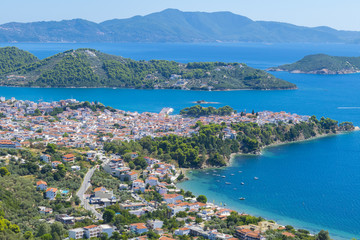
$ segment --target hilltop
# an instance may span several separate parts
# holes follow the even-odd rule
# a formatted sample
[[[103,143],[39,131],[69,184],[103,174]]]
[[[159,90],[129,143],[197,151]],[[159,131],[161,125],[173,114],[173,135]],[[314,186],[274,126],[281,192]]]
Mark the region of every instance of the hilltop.
[[[321,74],[347,74],[360,72],[360,57],[351,57],[331,56],[324,54],[317,54],[315,55],[310,55],[306,56],[302,59],[296,62],[291,64],[287,64],[276,67],[270,68],[267,70],[272,71],[287,71],[293,73],[298,73]]]
[[[22,66],[26,64],[30,64],[35,62],[39,59],[32,54],[28,52],[19,49],[15,47],[3,47],[5,48],[0,48],[0,74],[1,74],[13,71]]]
[[[0,75],[0,84],[7,86],[52,87],[110,87],[133,88],[155,89],[159,88],[172,89],[201,90],[253,89],[295,89],[296,85],[277,78],[267,72],[249,67],[245,64],[241,63],[203,62],[188,63],[186,64],[163,60],[138,61],[113,55],[106,54],[93,49],[78,49],[76,50],[69,50],[55,55],[42,60],[35,60],[31,63],[23,64],[14,70],[11,67]]]
[[[248,42],[287,43],[294,42],[301,43],[305,42],[310,43],[360,43],[360,32],[352,31],[340,31],[327,27],[308,27],[298,26],[286,23],[267,21],[254,21],[246,17],[229,12],[215,12],[211,13],[203,12],[184,12],[174,9],[166,9],[166,10],[144,16],[136,16],[125,19],[115,19],[97,23],[82,19],[78,19],[58,21],[47,21],[24,23],[13,22],[0,25],[0,41],[3,42],[219,42]]]

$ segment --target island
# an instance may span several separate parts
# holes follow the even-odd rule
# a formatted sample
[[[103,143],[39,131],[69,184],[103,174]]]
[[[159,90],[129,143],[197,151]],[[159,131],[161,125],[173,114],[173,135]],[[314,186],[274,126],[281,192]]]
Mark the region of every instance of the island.
[[[360,57],[352,57],[332,56],[324,54],[318,54],[314,55],[310,55],[306,56],[302,59],[296,62],[291,64],[287,64],[276,67],[269,68],[268,71],[287,71],[293,73],[319,74],[347,74],[356,73],[360,72]]]
[[[218,102],[210,102],[203,100],[198,100],[191,103],[202,104],[221,104]]]
[[[263,90],[296,89],[296,85],[276,77],[262,70],[252,68],[243,63],[203,62],[182,63],[163,60],[137,61],[127,58],[103,53],[93,49],[85,49],[69,50],[41,60],[37,59],[34,55],[14,47],[0,48],[0,86],[46,87],[100,87],[123,88],[162,89],[207,90],[229,90],[242,89]],[[8,63],[11,58],[11,64]]]
[[[287,113],[266,111],[249,113],[243,112],[238,113],[228,106],[217,109],[194,106],[180,111],[181,115],[168,115],[169,107],[159,113],[146,112],[142,113],[125,111],[106,106],[98,102],[80,102],[74,99],[46,102],[25,101],[0,97],[0,225],[0,239],[73,239],[87,238],[112,240],[141,238],[166,240],[189,239],[200,234],[205,239],[249,239],[286,239],[291,238],[309,240],[330,239],[328,231],[321,230],[316,236],[303,229],[296,229],[291,225],[282,226],[274,221],[234,211],[224,206],[211,203],[204,194],[196,196],[191,192],[179,188],[176,183],[185,179],[186,169],[229,165],[229,156],[233,153],[258,153],[263,147],[278,143],[291,142],[354,130],[352,123],[339,123],[334,120]]]

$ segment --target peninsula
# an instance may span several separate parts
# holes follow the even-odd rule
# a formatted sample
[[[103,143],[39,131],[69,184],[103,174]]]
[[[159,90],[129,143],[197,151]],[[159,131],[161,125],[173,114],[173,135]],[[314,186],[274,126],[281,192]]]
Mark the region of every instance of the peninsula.
[[[293,73],[321,74],[347,74],[356,73],[360,72],[360,57],[351,57],[331,56],[324,54],[318,54],[314,55],[310,55],[306,56],[302,59],[296,62],[291,64],[287,64],[276,67],[269,68],[268,71],[287,71]]]
[[[329,238],[329,233],[322,230],[315,236],[306,230],[280,225],[273,221],[239,212],[208,202],[205,195],[195,196],[192,192],[177,188],[176,182],[184,179],[184,174],[180,168],[195,168],[226,165],[226,157],[235,152],[257,152],[261,147],[277,142],[296,141],[317,136],[353,130],[352,123],[338,124],[335,120],[278,112],[237,113],[227,106],[218,109],[196,106],[182,110],[180,115],[169,115],[165,113],[133,113],[107,107],[100,103],[81,102],[71,99],[54,102],[33,102],[0,97],[0,127],[1,131],[0,150],[0,221],[0,239],[7,239],[81,239],[90,236],[100,239],[132,239],[139,238],[167,240],[184,239],[200,235],[206,239],[247,239],[249,235],[253,240],[291,238],[312,240]]]
[[[155,89],[211,90],[246,89],[268,90],[285,89],[295,89],[296,85],[277,78],[267,72],[249,67],[245,64],[241,63],[206,62],[180,63],[172,61],[161,60],[139,61],[103,53],[93,49],[85,49],[69,50],[41,60],[29,53],[13,47],[0,49],[0,62],[6,63],[9,59],[13,59],[11,65],[5,64],[0,70],[0,85],[7,86],[50,87],[109,87]]]

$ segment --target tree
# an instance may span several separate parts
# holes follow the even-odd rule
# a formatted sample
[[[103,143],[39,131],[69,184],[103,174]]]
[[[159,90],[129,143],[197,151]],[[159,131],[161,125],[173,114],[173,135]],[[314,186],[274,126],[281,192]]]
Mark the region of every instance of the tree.
[[[49,154],[54,154],[56,152],[56,148],[57,148],[55,144],[53,144],[49,143],[46,147],[46,151],[45,152]]]
[[[114,211],[110,209],[106,209],[103,214],[103,218],[105,223],[109,223],[114,221],[115,217],[115,211]]]
[[[101,240],[107,240],[108,238],[108,234],[103,232],[102,234],[101,232],[100,239]]]
[[[41,223],[43,224],[40,224],[36,235],[40,237],[46,234],[50,233],[51,230],[49,225],[45,223]]]
[[[63,234],[64,236],[65,230],[62,223],[58,222],[56,222],[51,225],[51,234],[54,239],[55,239],[56,234],[59,238],[60,239],[62,239]]]
[[[0,169],[0,173],[1,177],[3,177],[9,175],[10,175],[10,173],[6,167],[1,167]]]
[[[199,195],[196,200],[199,202],[204,203],[208,202],[207,201],[207,200],[206,196],[202,195]]]
[[[34,237],[32,232],[30,231],[26,231],[23,236],[24,236],[25,239],[33,239],[33,237]]]
[[[329,235],[329,232],[324,230],[322,230],[317,234],[316,239],[317,240],[329,240],[331,239]]]

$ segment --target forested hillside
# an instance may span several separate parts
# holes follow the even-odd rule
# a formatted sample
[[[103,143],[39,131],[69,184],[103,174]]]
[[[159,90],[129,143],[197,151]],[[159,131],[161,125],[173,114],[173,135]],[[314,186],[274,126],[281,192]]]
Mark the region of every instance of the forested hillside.
[[[277,78],[267,72],[249,67],[245,64],[241,63],[205,62],[188,63],[186,64],[163,60],[137,61],[113,55],[106,54],[93,49],[80,49],[76,50],[69,50],[44,59],[40,61],[27,62],[12,66],[11,72],[7,70],[6,74],[0,74],[0,84],[10,86],[53,87],[111,87],[155,89],[159,88],[170,89],[203,90],[250,89],[295,89],[296,85]]]

